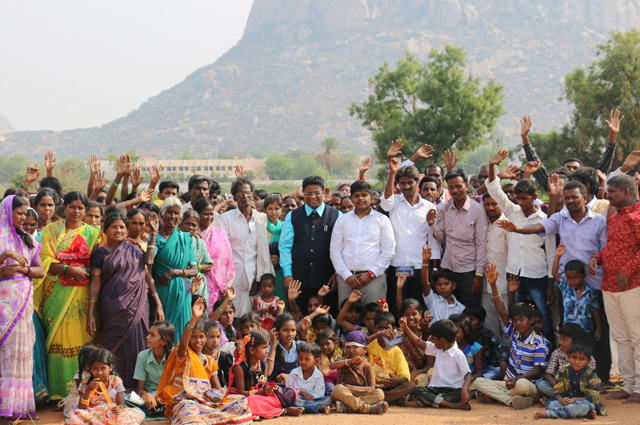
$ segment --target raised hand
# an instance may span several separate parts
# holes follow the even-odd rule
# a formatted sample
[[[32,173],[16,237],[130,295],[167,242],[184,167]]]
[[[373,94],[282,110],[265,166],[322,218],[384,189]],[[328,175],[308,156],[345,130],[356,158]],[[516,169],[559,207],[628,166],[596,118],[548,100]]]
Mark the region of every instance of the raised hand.
[[[401,316],[398,322],[399,326],[403,329],[406,330],[408,326],[407,319],[407,318],[403,316],[402,318]]]
[[[155,185],[160,179],[161,173],[163,168],[162,164],[158,164],[160,165],[152,165],[150,168],[150,182]]]
[[[397,279],[397,287],[398,289],[402,289],[404,286],[406,282],[407,278],[407,276],[398,276]]]
[[[516,225],[508,219],[503,219],[505,220],[500,220],[497,222],[499,227],[503,228],[504,229],[509,232],[514,232],[516,229]]]
[[[191,309],[192,313],[192,317],[198,320],[202,318],[204,316],[205,312],[204,300],[200,297],[193,305]]]
[[[638,166],[639,163],[640,165],[640,150],[635,150],[628,155],[623,164],[621,167],[621,170],[626,173],[628,171],[633,168]]]
[[[493,284],[496,282],[499,274],[499,271],[496,264],[494,263],[490,263],[485,269],[485,275],[487,279],[488,283]]]
[[[381,312],[389,312],[389,306],[385,298],[382,299],[377,301],[378,306],[378,310]]]
[[[236,291],[234,287],[233,286],[229,286],[223,293],[225,297],[229,300],[229,302],[233,301],[236,297]]]
[[[143,181],[145,176],[141,173],[141,169],[136,167],[132,168],[131,177],[132,186],[135,187],[139,186],[142,182]]]
[[[320,297],[324,297],[329,294],[331,288],[327,285],[323,285],[319,290],[318,292],[318,296]]]
[[[527,137],[532,125],[532,121],[530,116],[528,115],[523,115],[521,119],[520,118],[521,130],[521,137],[523,138]]]
[[[123,175],[131,173],[130,172],[131,162],[130,155],[128,154],[122,154],[119,158],[117,165],[117,174]]]
[[[525,163],[524,170],[525,178],[527,178],[539,170],[541,164],[540,160],[536,160],[538,161],[530,161]]]
[[[489,166],[497,165],[501,163],[502,161],[508,157],[508,151],[504,149],[500,149],[489,161]]]
[[[196,275],[196,276],[192,278],[192,294],[194,294],[198,291],[202,284],[203,280],[201,275],[199,274]]]
[[[619,132],[621,123],[624,118],[624,116],[620,116],[620,111],[617,109],[610,111],[610,118],[606,122],[611,133],[615,133],[616,134]]]
[[[278,314],[279,315],[283,313],[285,313],[284,312],[286,305],[283,299],[278,299],[276,303]]]
[[[426,324],[430,323],[434,318],[434,316],[428,311],[424,311],[423,316],[423,323]]]
[[[354,290],[349,296],[348,301],[353,304],[354,303],[360,300],[360,299],[362,295],[360,291],[356,290]]]
[[[498,178],[501,179],[515,179],[517,175],[516,173],[519,169],[518,165],[512,164],[508,166],[505,169],[498,173]]]
[[[556,251],[556,256],[560,257],[566,253],[566,248],[564,244],[559,244]]]
[[[317,307],[315,311],[316,313],[317,311],[318,315],[322,315],[326,314],[330,311],[331,307],[327,305],[321,305]]]
[[[447,149],[442,157],[442,158],[448,171],[453,170],[457,164],[459,160],[459,158],[455,157],[454,151]]]
[[[634,182],[636,186],[640,185],[640,173],[636,172],[635,171],[634,178]]]
[[[422,250],[422,264],[428,264],[428,262],[431,258],[432,252],[431,248],[423,247]]]
[[[312,322],[309,316],[304,316],[300,322],[301,332],[302,335],[306,334],[311,326]]]
[[[101,164],[97,155],[96,154],[92,154],[89,159],[89,161],[90,173],[93,174],[97,173],[101,168]]]
[[[435,150],[432,146],[428,144],[424,144],[417,150],[414,156],[417,159],[426,159],[431,157],[434,155],[432,155]]]
[[[391,142],[391,145],[387,153],[387,160],[391,160],[390,159],[398,156],[401,154],[401,150],[404,145],[401,140],[402,139],[398,139],[393,142]]]
[[[297,280],[294,280],[290,285],[288,291],[288,299],[291,301],[296,300],[301,293],[300,287],[301,289],[301,282]]]
[[[364,176],[366,172],[370,170],[371,166],[371,159],[370,157],[366,157],[362,162],[359,168],[359,174],[360,176]]]
[[[400,158],[395,157],[393,157],[389,159],[389,167],[391,174],[393,174],[397,173],[400,168],[401,162]]]
[[[98,169],[95,173],[91,174],[93,175],[94,183],[94,190],[99,191],[105,188],[106,186],[105,172]]]
[[[552,174],[548,180],[549,189],[548,193],[550,197],[558,198],[562,196],[563,191],[564,187],[564,180],[560,178],[557,174]]]
[[[157,233],[159,229],[159,219],[156,213],[152,212],[149,216],[148,219],[148,223],[150,228],[153,233]]]
[[[143,204],[144,203],[149,202],[153,197],[154,189],[148,188],[147,188],[140,193],[139,197]]]
[[[28,166],[26,172],[24,180],[24,185],[28,186],[38,179],[40,174],[39,168]]]
[[[47,172],[48,177],[51,173],[57,162],[57,158],[54,157],[54,155],[53,151],[47,151],[44,156],[45,162],[45,167],[47,171]]]
[[[237,179],[238,178],[242,178],[247,177],[247,172],[243,164],[237,164],[234,170]]]
[[[330,187],[325,187],[323,192],[324,200],[325,203],[329,203],[331,199],[332,196]]]
[[[437,217],[437,211],[436,209],[433,209],[429,210],[427,215],[426,220],[429,226],[431,226],[434,224]]]
[[[508,284],[509,292],[512,293],[516,293],[519,288],[519,280],[517,276],[515,275],[511,275],[508,280]]]
[[[601,184],[603,185],[605,184],[607,180],[607,176],[605,173],[598,169],[596,169],[596,172],[599,178]]]

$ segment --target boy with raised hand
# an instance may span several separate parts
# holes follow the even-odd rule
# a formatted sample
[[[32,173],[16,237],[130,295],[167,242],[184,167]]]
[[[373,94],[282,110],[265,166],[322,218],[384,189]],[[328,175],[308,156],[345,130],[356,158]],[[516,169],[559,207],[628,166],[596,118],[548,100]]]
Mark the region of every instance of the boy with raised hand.
[[[433,316],[435,320],[447,319],[451,314],[461,313],[466,307],[458,301],[453,293],[456,288],[456,284],[453,273],[447,269],[439,269],[434,274],[434,290],[431,289],[428,267],[423,267],[421,271],[421,279],[423,294],[423,299],[427,309]],[[431,248],[422,247],[422,258],[423,264],[428,264],[431,257]]]
[[[405,333],[405,337],[414,345],[424,350],[426,355],[435,357],[433,372],[430,382],[428,386],[415,386],[412,392],[419,407],[429,406],[437,408],[441,406],[456,409],[470,410],[469,397],[469,388],[472,378],[466,357],[455,342],[457,330],[456,326],[449,320],[441,320],[434,323],[430,328],[430,341],[426,342],[417,337],[408,326],[406,317],[402,317],[399,322]]]
[[[529,305],[522,303],[510,307],[511,319],[506,311],[496,284],[498,273],[497,266],[492,263],[485,270],[487,281],[491,286],[496,308],[505,325],[505,332],[511,340],[511,351],[504,381],[495,381],[483,378],[475,379],[475,384],[477,391],[476,396],[480,402],[487,402],[494,399],[499,401],[518,410],[532,406],[534,398],[537,394],[537,389],[534,381],[539,380],[545,361],[548,349],[541,336],[534,332],[531,325],[532,309]],[[519,285],[516,277],[512,276],[508,283],[509,287],[509,304],[514,303],[514,295]]]
[[[569,351],[569,364],[560,368],[555,378],[557,382],[554,388],[554,399],[546,403],[545,412],[534,412],[534,419],[549,418],[576,418],[587,417],[594,420],[597,414],[607,415],[600,401],[600,379],[595,369],[589,363],[592,358],[590,347],[579,342],[572,345]]]

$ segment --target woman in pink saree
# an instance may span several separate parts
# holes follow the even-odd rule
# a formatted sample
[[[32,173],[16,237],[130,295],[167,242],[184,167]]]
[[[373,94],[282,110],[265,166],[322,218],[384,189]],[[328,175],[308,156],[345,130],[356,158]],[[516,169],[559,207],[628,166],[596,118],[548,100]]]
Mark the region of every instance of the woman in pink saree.
[[[207,300],[210,311],[215,303],[221,296],[224,291],[231,283],[235,277],[235,267],[232,255],[232,249],[226,234],[220,228],[213,226],[214,214],[214,205],[207,199],[200,199],[194,204],[194,210],[200,214],[199,231],[205,242],[213,263],[211,271],[205,274],[206,282],[209,289],[209,300]]]

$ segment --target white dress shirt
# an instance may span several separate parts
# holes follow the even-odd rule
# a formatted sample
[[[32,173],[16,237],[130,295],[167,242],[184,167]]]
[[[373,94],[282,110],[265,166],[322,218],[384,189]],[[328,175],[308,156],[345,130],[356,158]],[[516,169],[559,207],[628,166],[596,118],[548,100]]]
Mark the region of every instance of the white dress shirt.
[[[324,377],[321,371],[315,366],[313,372],[309,379],[304,379],[302,368],[299,366],[292,370],[286,380],[286,386],[294,388],[299,392],[304,391],[310,393],[315,399],[324,397],[325,393],[325,386]]]
[[[391,222],[396,243],[396,252],[391,262],[393,267],[410,266],[419,271],[422,267],[422,247],[430,247],[432,252],[431,259],[441,259],[441,244],[437,242],[426,220],[427,214],[431,209],[437,209],[434,204],[424,199],[418,193],[418,202],[411,206],[402,193],[386,199],[383,195],[380,199],[382,208],[389,213],[389,217]]]
[[[432,342],[427,342],[427,346],[424,353],[428,356],[434,356],[435,360],[433,372],[429,386],[434,387],[462,388],[466,374],[470,372],[469,364],[464,353],[458,347],[456,342],[447,350],[437,349]]]
[[[451,304],[443,297],[431,290],[428,296],[423,296],[426,308],[433,316],[432,324],[439,320],[448,319],[451,314],[460,314],[465,310],[465,306],[457,300],[455,296],[451,295],[454,303]]]
[[[383,214],[371,209],[368,215],[361,218],[357,215],[355,210],[340,216],[335,223],[331,237],[330,252],[330,257],[336,271],[344,280],[351,276],[353,271],[371,271],[377,276],[381,276],[388,267],[395,251],[395,244],[393,230],[390,220]]]
[[[509,233],[498,225],[499,221],[507,219],[503,213],[494,223],[489,223],[487,235],[487,264],[496,263],[499,273],[496,285],[500,293],[504,294],[508,293],[508,284],[506,278],[506,270],[508,258],[508,241]],[[486,293],[492,293],[491,287],[486,280],[486,275],[484,289]]]
[[[541,278],[545,276],[552,277],[552,268],[556,251],[556,243],[554,234],[543,237],[535,234],[527,235],[511,232],[509,236],[508,243],[509,247],[506,271],[512,274],[530,278]],[[487,184],[488,193],[498,204],[507,218],[518,226],[525,226],[537,224],[548,217],[539,207],[527,218],[519,205],[511,202],[501,188],[499,179],[497,177]],[[493,166],[496,171],[498,166]]]

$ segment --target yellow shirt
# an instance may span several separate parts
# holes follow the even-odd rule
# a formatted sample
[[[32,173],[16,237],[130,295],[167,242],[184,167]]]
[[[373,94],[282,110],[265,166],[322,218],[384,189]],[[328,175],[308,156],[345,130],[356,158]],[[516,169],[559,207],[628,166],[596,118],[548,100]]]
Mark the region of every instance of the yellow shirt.
[[[391,378],[400,378],[404,377],[410,380],[410,372],[408,364],[404,355],[399,347],[395,346],[388,351],[382,348],[376,339],[368,345],[368,361],[373,365],[376,376],[376,381],[379,382],[384,379]]]

